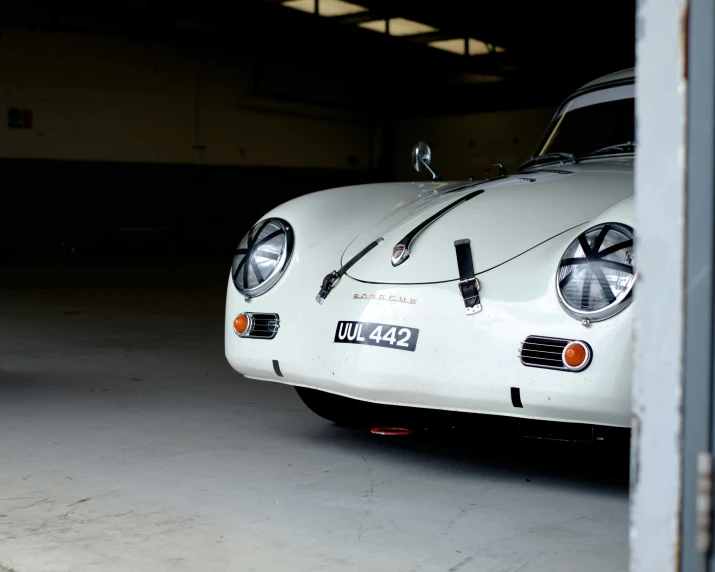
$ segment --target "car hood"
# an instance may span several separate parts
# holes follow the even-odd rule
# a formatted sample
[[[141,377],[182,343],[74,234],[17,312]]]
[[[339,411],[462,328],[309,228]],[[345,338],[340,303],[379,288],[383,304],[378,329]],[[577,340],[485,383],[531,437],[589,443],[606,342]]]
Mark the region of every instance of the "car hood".
[[[384,240],[348,271],[348,276],[365,282],[399,284],[427,283],[456,280],[458,276],[454,246],[454,240],[470,238],[475,271],[481,273],[500,265],[551,238],[589,221],[611,206],[633,195],[633,162],[621,160],[553,166],[521,172],[506,178],[477,183],[457,182],[438,185],[429,193],[421,192],[414,197],[400,202],[353,240],[343,254],[343,265],[370,243],[381,236]],[[484,192],[459,205],[436,220],[419,233],[410,245],[410,257],[395,268],[391,261],[393,247],[422,222],[466,194],[481,188]]]

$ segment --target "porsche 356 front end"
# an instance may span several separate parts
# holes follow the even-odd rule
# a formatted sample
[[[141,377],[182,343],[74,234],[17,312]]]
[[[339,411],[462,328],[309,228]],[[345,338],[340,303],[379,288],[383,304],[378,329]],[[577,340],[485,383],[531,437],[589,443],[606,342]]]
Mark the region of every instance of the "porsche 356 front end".
[[[308,405],[326,418],[353,423],[364,405],[379,404],[615,427],[630,426],[631,300],[636,274],[633,263],[633,76],[627,72],[587,85],[564,104],[533,157],[515,175],[486,181],[402,183],[335,189],[301,197],[272,210],[248,232],[237,249],[228,282],[224,345],[229,363],[246,377],[295,385]],[[581,133],[586,119],[602,130],[585,142]],[[426,166],[425,147],[418,147],[413,158],[417,167]]]

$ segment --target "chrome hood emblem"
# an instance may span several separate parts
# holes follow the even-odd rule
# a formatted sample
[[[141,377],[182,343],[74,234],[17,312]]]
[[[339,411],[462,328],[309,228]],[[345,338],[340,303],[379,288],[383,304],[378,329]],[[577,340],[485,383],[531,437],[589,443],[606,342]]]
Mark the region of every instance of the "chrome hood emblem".
[[[396,266],[400,264],[409,257],[409,252],[405,244],[399,243],[394,246],[392,253],[392,265]]]
[[[419,233],[436,220],[457,206],[484,192],[484,190],[480,189],[467,194],[449,204],[422,222],[395,245],[392,252],[392,266],[395,267],[399,265],[409,258],[410,255],[409,248],[412,242]]]

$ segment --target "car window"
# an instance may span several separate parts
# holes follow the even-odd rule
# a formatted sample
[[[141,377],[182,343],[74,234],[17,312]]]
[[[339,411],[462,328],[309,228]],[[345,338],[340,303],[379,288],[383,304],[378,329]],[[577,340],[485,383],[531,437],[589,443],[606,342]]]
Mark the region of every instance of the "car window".
[[[602,149],[635,141],[635,100],[633,96],[633,85],[601,90],[572,99],[559,110],[537,151],[536,155],[544,155],[554,153],[569,153],[578,157],[587,155]],[[613,149],[614,153],[635,151],[633,147],[627,149]]]

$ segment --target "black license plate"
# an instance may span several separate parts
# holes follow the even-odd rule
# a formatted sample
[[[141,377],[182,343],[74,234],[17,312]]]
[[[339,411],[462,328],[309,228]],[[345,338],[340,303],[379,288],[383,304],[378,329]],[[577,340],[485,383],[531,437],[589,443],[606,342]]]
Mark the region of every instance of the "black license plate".
[[[360,344],[409,351],[415,351],[419,330],[415,328],[376,323],[349,321],[339,321],[335,332],[334,343]]]

